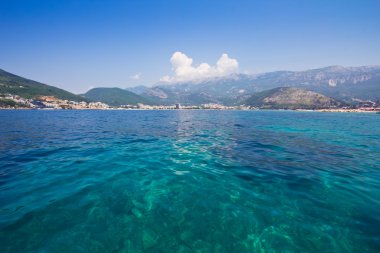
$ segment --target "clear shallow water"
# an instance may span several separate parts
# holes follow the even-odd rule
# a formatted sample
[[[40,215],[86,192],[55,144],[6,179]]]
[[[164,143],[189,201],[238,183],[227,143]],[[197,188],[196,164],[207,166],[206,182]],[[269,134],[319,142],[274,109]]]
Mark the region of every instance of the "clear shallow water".
[[[0,111],[0,252],[266,252],[380,252],[380,115],[271,111]]]

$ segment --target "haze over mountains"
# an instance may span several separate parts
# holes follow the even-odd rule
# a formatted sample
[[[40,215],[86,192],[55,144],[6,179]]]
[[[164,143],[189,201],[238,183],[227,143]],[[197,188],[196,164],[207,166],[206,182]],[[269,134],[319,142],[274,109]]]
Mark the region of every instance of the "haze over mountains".
[[[254,75],[238,74],[203,80],[175,83],[168,83],[160,82],[152,87],[140,86],[125,89],[117,88],[94,88],[81,95],[76,95],[64,90],[14,75],[0,69],[0,93],[7,93],[21,96],[27,98],[31,98],[40,95],[54,96],[58,98],[76,101],[100,101],[113,106],[142,104],[171,105],[177,103],[188,105],[197,105],[209,103],[216,103],[226,105],[239,105],[243,104],[262,107],[283,108],[293,108],[299,106],[306,108],[318,108],[356,103],[362,101],[380,101],[380,66],[345,67],[339,66],[332,66],[324,68],[302,71],[279,71]],[[283,87],[291,87],[296,89],[289,89]]]

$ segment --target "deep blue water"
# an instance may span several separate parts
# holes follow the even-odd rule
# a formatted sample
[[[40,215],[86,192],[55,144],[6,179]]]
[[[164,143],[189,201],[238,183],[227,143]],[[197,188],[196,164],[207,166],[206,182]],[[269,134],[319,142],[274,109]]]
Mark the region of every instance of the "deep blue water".
[[[367,114],[269,111],[4,111],[0,112],[0,252],[227,252],[380,252],[380,115]]]

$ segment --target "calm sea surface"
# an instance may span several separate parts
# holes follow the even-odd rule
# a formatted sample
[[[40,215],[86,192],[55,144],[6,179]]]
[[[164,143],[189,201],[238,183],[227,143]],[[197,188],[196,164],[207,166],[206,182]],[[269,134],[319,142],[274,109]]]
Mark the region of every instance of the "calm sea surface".
[[[227,252],[380,252],[380,115],[366,114],[273,111],[4,111],[0,112],[0,252],[155,252]]]

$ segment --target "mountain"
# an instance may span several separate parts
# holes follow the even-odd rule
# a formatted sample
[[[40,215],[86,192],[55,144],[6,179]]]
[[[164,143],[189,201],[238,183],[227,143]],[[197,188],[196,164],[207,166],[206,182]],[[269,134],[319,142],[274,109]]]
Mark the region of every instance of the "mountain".
[[[338,107],[344,105],[343,103],[331,98],[315,92],[303,89],[291,87],[281,87],[255,93],[246,100],[244,104],[248,105],[262,108],[275,109],[321,109],[325,108]]]
[[[85,101],[86,99],[82,97],[69,92],[59,88],[41,83],[18,76],[5,71],[0,69],[0,94],[8,94],[18,95],[25,98],[33,98],[40,95],[51,96],[61,99],[75,101]]]
[[[129,87],[125,89],[129,91],[130,91],[136,94],[141,94],[147,91],[148,90],[150,89],[148,87],[143,85],[138,85],[140,86]]]
[[[360,100],[380,100],[380,66],[345,67],[339,66],[332,66],[324,68],[301,71],[278,71],[255,75],[236,74],[226,77],[209,79],[199,82],[187,82],[167,84],[163,83],[158,83],[154,87],[142,89],[141,87],[135,90],[139,95],[161,104],[167,104],[180,103],[185,104],[218,103],[231,105],[240,103],[254,93],[278,87],[294,87],[303,88],[320,93],[324,95],[348,102]]]
[[[251,94],[257,90],[253,87],[250,87],[251,83],[250,76],[238,74],[223,78],[217,78],[205,80],[201,82],[195,83],[192,82],[171,84],[159,83],[153,87],[137,93],[140,95],[147,98],[152,101],[159,104],[170,104],[177,103],[194,105],[208,103],[235,104],[236,98],[244,92]]]
[[[139,103],[148,104],[152,104],[152,102],[145,98],[130,91],[124,89],[116,88],[93,88],[82,95],[88,99],[95,101],[99,101],[107,104],[112,106],[131,105],[136,105]]]
[[[359,100],[365,100],[380,101],[380,77],[374,77],[369,79],[358,82],[349,82],[341,84],[337,87],[332,85],[326,86],[319,86],[311,87],[312,90],[322,93],[328,96],[343,100],[349,102]]]

